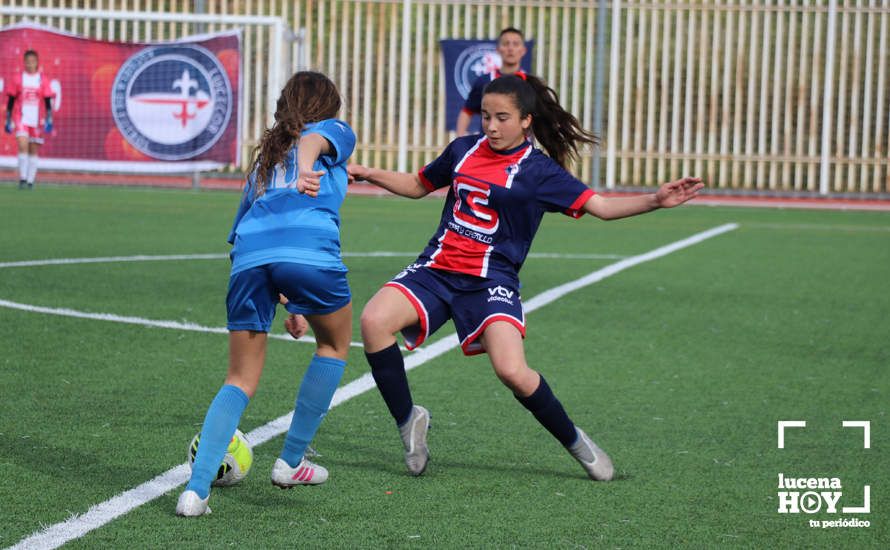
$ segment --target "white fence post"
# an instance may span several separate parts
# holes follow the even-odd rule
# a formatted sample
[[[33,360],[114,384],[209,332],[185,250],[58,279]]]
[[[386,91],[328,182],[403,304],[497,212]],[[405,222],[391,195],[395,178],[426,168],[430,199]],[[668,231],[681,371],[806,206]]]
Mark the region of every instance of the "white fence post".
[[[820,171],[820,194],[825,195],[829,192],[829,167],[831,154],[830,147],[830,136],[831,128],[834,75],[834,66],[835,26],[837,13],[837,0],[829,0],[827,47],[825,65],[825,81],[823,97],[823,104]]]
[[[274,114],[276,110],[277,100],[283,86],[282,72],[283,73],[281,50],[283,46],[283,22],[279,19],[272,27],[272,49],[270,63],[270,81],[267,90],[267,110],[266,117],[267,125],[270,126],[274,123]]]
[[[397,171],[402,172],[407,171],[407,151],[409,91],[409,82],[410,42],[412,22],[412,0],[403,0],[403,7],[400,70],[399,109],[398,118],[399,122],[398,137]]]
[[[608,116],[606,178],[606,187],[610,189],[615,187],[616,153],[617,127],[618,75],[618,59],[620,48],[620,0],[613,0],[613,7],[611,17],[611,41],[609,83],[609,95]]]

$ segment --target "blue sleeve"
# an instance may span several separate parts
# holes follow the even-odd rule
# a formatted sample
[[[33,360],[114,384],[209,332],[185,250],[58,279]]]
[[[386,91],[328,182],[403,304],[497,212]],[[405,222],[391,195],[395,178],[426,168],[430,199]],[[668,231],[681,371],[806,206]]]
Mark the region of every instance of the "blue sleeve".
[[[458,161],[459,157],[456,153],[456,144],[465,138],[458,138],[450,143],[442,153],[441,155],[421,169],[418,174],[420,180],[426,189],[431,192],[437,189],[449,186],[452,184],[454,168]]]
[[[356,137],[351,127],[343,121],[335,119],[329,119],[308,125],[301,133],[301,136],[315,133],[320,135],[327,139],[331,145],[333,150],[329,153],[324,155],[329,161],[333,165],[345,163],[352,154],[355,148],[356,142]]]
[[[481,102],[484,88],[491,79],[490,75],[483,75],[475,80],[469,93],[464,105],[463,110],[469,114],[477,114],[481,112]]]
[[[574,218],[580,218],[584,213],[583,205],[595,192],[548,157],[546,157],[546,163],[542,168],[542,173],[536,195],[537,202],[546,212],[561,212]]]
[[[242,197],[235,215],[232,227],[227,240],[228,244],[234,244],[236,235],[237,228],[241,220],[252,204],[253,186],[253,182],[255,178],[255,173],[252,173],[248,178],[246,185],[242,194]]]

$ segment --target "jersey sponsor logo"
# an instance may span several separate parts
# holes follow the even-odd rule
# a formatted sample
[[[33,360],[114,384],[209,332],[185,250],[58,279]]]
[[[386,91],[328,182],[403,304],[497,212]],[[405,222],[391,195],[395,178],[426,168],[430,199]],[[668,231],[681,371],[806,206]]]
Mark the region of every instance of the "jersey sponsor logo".
[[[210,149],[220,138],[225,131],[231,116],[233,97],[231,84],[219,60],[209,50],[193,45],[166,45],[145,48],[127,60],[117,73],[111,92],[112,112],[116,125],[128,142],[145,154],[163,160],[180,160],[194,157]]]
[[[456,198],[453,209],[454,221],[461,226],[484,235],[492,235],[497,231],[499,224],[499,217],[497,211],[489,207],[490,189],[488,185],[464,179],[455,179],[453,184]]]
[[[504,302],[510,305],[514,303],[512,299],[515,293],[516,292],[499,285],[495,287],[486,289],[490,296],[487,300],[487,302],[499,301]]]
[[[412,263],[405,267],[405,269],[403,270],[394,277],[393,276],[393,280],[397,280],[406,277],[410,273],[414,273],[424,265],[420,263]]]
[[[463,99],[467,98],[474,82],[478,77],[496,71],[501,65],[501,59],[494,44],[479,44],[468,47],[460,53],[454,67],[454,81],[458,91]]]

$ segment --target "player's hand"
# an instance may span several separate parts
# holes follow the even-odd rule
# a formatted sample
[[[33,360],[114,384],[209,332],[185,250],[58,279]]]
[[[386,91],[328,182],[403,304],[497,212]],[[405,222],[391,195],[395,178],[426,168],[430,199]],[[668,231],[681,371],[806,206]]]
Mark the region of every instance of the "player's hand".
[[[12,118],[7,118],[4,129],[5,129],[5,133],[12,134],[14,130],[14,125],[11,119]]]
[[[685,177],[676,181],[663,184],[656,192],[656,200],[659,206],[663,208],[669,208],[677,206],[686,202],[695,197],[704,186],[699,177]]]
[[[53,126],[53,121],[51,117],[47,117],[45,121],[44,130],[45,133],[52,133],[54,125]]]
[[[348,183],[351,184],[355,183],[357,181],[365,181],[368,179],[370,170],[366,167],[362,165],[356,164],[349,164],[347,167],[348,179]]]
[[[327,173],[324,171],[314,171],[316,170],[306,171],[300,170],[298,176],[297,187],[298,191],[311,197],[317,197],[320,187],[320,181],[322,176]]]
[[[295,339],[299,339],[307,333],[309,325],[306,319],[303,315],[290,313],[284,322],[285,330]]]

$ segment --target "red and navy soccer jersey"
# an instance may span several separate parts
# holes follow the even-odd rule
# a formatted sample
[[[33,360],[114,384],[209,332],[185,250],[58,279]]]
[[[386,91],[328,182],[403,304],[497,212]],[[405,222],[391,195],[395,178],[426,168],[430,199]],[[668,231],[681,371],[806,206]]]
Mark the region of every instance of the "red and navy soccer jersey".
[[[417,262],[433,268],[518,284],[518,275],[545,212],[561,212],[576,218],[584,214],[583,205],[595,193],[528,141],[515,148],[504,151],[494,151],[484,134],[455,139],[439,157],[418,172],[421,182],[429,190],[450,186],[438,229]]]

